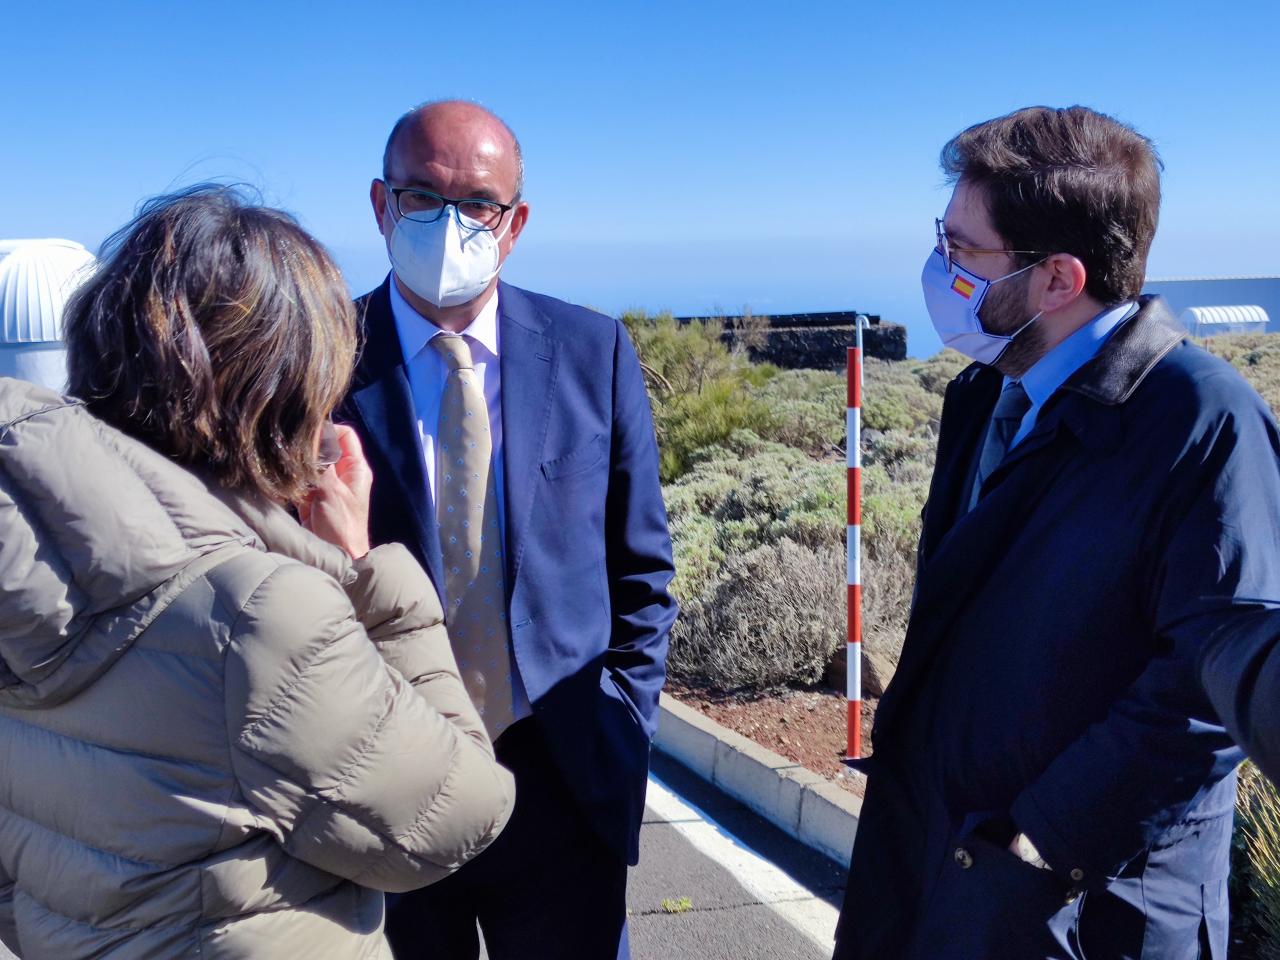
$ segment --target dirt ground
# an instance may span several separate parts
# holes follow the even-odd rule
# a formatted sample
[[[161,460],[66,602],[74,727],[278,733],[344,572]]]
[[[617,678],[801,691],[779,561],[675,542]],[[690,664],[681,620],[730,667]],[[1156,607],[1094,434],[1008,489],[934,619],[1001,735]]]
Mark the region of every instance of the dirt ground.
[[[669,681],[664,693],[698,710],[722,725],[829,779],[855,794],[861,794],[863,778],[849,776],[844,761],[846,746],[846,701],[843,693],[822,687],[763,695],[756,693],[723,693],[704,690]],[[864,748],[873,724],[877,701],[868,699],[862,703],[862,733]]]

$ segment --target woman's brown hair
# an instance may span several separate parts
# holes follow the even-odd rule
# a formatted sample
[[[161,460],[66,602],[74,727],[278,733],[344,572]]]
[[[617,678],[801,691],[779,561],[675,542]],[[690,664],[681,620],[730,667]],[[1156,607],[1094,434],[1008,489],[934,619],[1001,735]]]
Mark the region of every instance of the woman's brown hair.
[[[321,427],[348,388],[356,352],[356,317],[345,283],[326,250],[285,213],[250,202],[242,188],[202,185],[149,201],[134,220],[104,243],[99,271],[75,294],[65,313],[70,391],[98,416],[186,466],[197,467],[223,486],[255,489],[277,500],[296,501],[316,475],[316,439]]]

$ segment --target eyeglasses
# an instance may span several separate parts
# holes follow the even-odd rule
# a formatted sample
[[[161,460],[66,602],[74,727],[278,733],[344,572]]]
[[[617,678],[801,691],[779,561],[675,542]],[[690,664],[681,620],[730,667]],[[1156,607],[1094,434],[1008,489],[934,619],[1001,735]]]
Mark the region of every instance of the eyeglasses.
[[[490,231],[497,230],[507,212],[513,209],[515,204],[506,204],[479,198],[450,199],[433,192],[414,188],[399,188],[387,186],[392,196],[397,215],[414,222],[430,223],[440,219],[447,207],[453,206],[459,214],[474,222],[475,229]]]
[[[1048,256],[1045,251],[1021,250],[999,248],[991,249],[954,246],[950,242],[945,229],[944,221],[940,218],[935,218],[936,248],[943,256],[945,267],[948,272],[952,272],[953,261],[951,256],[955,253],[970,254],[993,254],[997,253]]]

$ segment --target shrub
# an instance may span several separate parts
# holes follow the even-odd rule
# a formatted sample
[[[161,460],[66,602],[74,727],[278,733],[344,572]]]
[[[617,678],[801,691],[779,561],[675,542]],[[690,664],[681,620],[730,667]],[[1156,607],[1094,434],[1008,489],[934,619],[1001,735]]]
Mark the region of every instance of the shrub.
[[[655,426],[660,448],[660,476],[667,483],[681,476],[689,469],[697,452],[705,448],[719,444],[736,431],[749,430],[759,433],[773,433],[776,421],[775,416],[766,403],[748,393],[744,384],[733,378],[721,377],[708,382],[697,392],[678,394],[658,405],[654,412]]]
[[[713,641],[707,630],[726,630],[724,615],[717,608],[732,597],[740,606],[753,588],[736,586],[726,591],[725,584],[744,555],[787,541],[791,548],[841,559],[830,572],[835,606],[813,614],[820,622],[833,624],[824,640],[834,651],[845,638],[845,463],[818,461],[796,450],[739,430],[721,445],[699,451],[688,473],[665,489],[678,570],[674,589],[682,604],[681,624],[673,631],[669,664],[674,676],[714,684],[727,682],[727,670],[698,668],[708,643],[737,643],[722,633]],[[865,495],[863,517],[865,642],[876,645],[896,664],[914,582],[914,551],[928,475],[913,462],[900,459],[864,468]],[[790,663],[799,671],[791,682],[810,683],[806,656]],[[887,433],[884,437],[909,445],[909,437]],[[733,685],[747,685],[740,675]]]
[[[864,362],[863,419],[864,429],[880,431],[896,430],[912,432],[937,422],[941,413],[941,396],[925,389],[920,380],[907,364],[872,359]]]
[[[652,317],[642,311],[629,311],[620,318],[627,329],[640,360],[650,377],[650,386],[662,400],[667,395],[682,395],[700,392],[717,380],[729,378],[741,383],[761,383],[770,378],[777,369],[767,364],[751,364],[743,352],[732,350],[721,340],[725,325],[719,321],[680,323],[668,311]]]
[[[1225,359],[1238,369],[1265,400],[1273,411],[1280,411],[1280,336],[1263,334],[1259,335],[1234,335],[1220,336],[1198,341],[1207,350]]]
[[[912,371],[924,389],[940,397],[944,395],[946,388],[950,381],[971,363],[969,359],[956,351],[947,349],[923,361],[915,362]]]
[[[734,431],[747,429],[767,436],[776,433],[778,420],[768,402],[754,393],[778,372],[769,365],[749,363],[744,354],[730,350],[720,339],[724,325],[714,321],[680,324],[668,312],[652,318],[642,312],[628,312],[621,318],[633,341],[648,383],[660,453],[660,472],[664,483],[676,479],[689,469],[696,451],[722,443]]]
[[[829,371],[805,370],[788,370],[779,372],[753,392],[772,412],[772,421],[763,437],[817,456],[843,451],[846,428],[846,382],[843,374]]]
[[[672,632],[668,666],[673,675],[728,690],[746,687],[757,691],[819,681],[830,658],[845,641],[844,552],[835,543],[811,550],[785,538],[728,558],[716,586],[702,598],[688,603]]]
[[[1280,956],[1280,791],[1252,764],[1246,763],[1241,768],[1235,833],[1233,838],[1232,861],[1233,936],[1258,959]]]
[[[736,431],[720,446],[700,450],[688,473],[664,489],[676,553],[676,592],[683,602],[694,600],[709,590],[719,565],[726,559],[787,537],[808,547],[843,543],[845,525],[844,468],[842,463],[816,461],[801,452],[763,439],[749,431]]]

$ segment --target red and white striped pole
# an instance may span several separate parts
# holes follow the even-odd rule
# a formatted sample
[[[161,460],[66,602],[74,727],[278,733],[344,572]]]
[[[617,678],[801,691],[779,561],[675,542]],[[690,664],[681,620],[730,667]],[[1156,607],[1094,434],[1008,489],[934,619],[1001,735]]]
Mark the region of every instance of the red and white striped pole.
[[[861,423],[863,316],[855,316],[855,346],[847,350],[847,600],[847,754],[847,760],[861,757],[861,666],[862,656],[861,546],[860,539],[862,488],[861,475]]]

